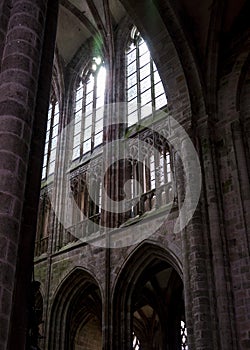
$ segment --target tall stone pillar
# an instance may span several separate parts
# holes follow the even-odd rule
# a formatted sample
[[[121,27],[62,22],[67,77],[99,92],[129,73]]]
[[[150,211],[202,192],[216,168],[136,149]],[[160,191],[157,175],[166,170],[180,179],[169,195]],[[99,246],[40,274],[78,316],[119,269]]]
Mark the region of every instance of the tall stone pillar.
[[[184,222],[186,226],[181,230],[182,240],[183,272],[184,278],[185,307],[188,338],[189,347],[194,350],[213,350],[218,349],[214,332],[214,324],[211,313],[211,307],[208,276],[209,272],[209,260],[206,243],[204,236],[205,227],[201,212],[201,204],[196,202],[195,190],[199,194],[199,186],[194,185],[198,181],[195,172],[199,173],[194,155],[190,148],[189,143],[190,141],[187,136],[180,139],[181,161],[178,155],[176,161],[176,175],[178,202],[181,210],[180,214],[180,220]],[[183,203],[184,197],[188,204],[183,211]],[[186,221],[186,217],[190,218],[190,222]]]
[[[230,288],[230,278],[229,265],[227,259],[228,251],[225,234],[225,229],[223,221],[223,215],[220,200],[220,193],[218,173],[218,166],[215,160],[215,142],[212,131],[214,127],[209,121],[209,115],[198,125],[198,130],[200,145],[200,157],[202,164],[204,176],[204,189],[207,207],[206,212],[209,227],[207,232],[208,236],[208,240],[210,247],[213,279],[208,285],[214,285],[214,304],[219,332],[217,332],[218,343],[221,350],[225,350],[236,349],[236,344],[234,343],[235,335],[235,319]]]
[[[40,65],[47,6],[47,0],[13,0],[7,30],[7,34],[1,62],[0,87],[0,143],[1,147],[0,154],[0,237],[1,259],[0,294],[1,301],[0,318],[0,349],[6,349],[10,332],[10,319],[13,309],[12,305],[17,265],[23,263],[17,259],[17,255],[20,238],[20,232],[26,180],[34,115]],[[17,349],[22,349],[22,343]]]
[[[11,0],[0,0],[0,63],[1,61],[2,55],[4,47],[5,40],[8,23],[9,18],[10,14],[11,4]],[[1,67],[1,63],[0,65]]]

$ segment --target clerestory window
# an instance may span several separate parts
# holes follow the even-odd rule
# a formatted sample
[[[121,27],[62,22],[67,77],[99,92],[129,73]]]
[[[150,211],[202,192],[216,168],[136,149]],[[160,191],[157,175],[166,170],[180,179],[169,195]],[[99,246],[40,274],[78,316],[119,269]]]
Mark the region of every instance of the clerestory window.
[[[136,28],[133,28],[131,35],[131,39],[129,47],[126,53],[126,96],[128,104],[128,117],[127,115],[128,127],[136,123],[142,119],[154,114],[155,111],[164,107],[167,105],[167,99],[162,82],[155,64],[150,54],[147,44],[142,37]]]
[[[92,151],[103,142],[103,122],[105,94],[106,76],[106,71],[102,59],[99,57],[94,57],[91,63],[91,67],[87,71],[85,70],[82,72],[79,83],[76,90],[74,113],[74,123],[73,146],[73,153],[72,160],[75,160]]]
[[[55,170],[55,165],[57,145],[59,128],[59,106],[58,101],[54,98],[53,98],[50,103],[48,112],[48,116],[46,136],[43,165],[42,174],[42,180],[43,180],[53,174]]]

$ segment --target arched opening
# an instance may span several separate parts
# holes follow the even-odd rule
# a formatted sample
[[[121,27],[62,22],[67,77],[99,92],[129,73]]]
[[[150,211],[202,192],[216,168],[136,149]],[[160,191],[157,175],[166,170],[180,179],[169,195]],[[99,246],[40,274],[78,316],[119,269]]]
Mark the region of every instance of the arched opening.
[[[183,287],[180,277],[171,265],[155,258],[155,261],[143,271],[138,280],[133,291],[131,307],[133,316],[132,321],[133,332],[139,340],[140,344],[139,349],[147,350],[160,349],[181,349],[181,323],[184,319],[184,314]]]
[[[102,349],[102,336],[99,321],[96,317],[92,317],[89,321],[80,326],[77,332],[74,343],[74,349],[77,350],[86,350],[84,349],[93,350],[97,350]]]
[[[66,278],[58,290],[52,307],[51,315],[49,343],[48,348],[52,350],[58,349],[71,350],[102,350],[102,301],[100,289],[97,282],[89,273],[84,270],[77,268]]]
[[[114,297],[114,338],[115,348],[141,350],[161,350],[166,349],[177,350],[187,350],[187,339],[185,323],[185,312],[183,294],[183,284],[177,263],[176,265],[166,250],[152,244],[144,243],[135,251],[126,263],[121,272],[117,281]]]

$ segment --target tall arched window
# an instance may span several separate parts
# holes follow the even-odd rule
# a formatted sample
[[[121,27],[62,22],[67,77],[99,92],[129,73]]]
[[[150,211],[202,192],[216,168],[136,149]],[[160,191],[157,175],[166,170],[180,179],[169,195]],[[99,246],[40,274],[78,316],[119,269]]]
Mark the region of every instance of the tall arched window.
[[[51,175],[54,173],[55,167],[56,151],[58,138],[59,124],[59,106],[58,101],[55,100],[57,99],[52,99],[49,106],[48,115],[47,127],[46,136],[43,165],[42,174],[42,180]]]
[[[136,123],[140,120],[150,115],[155,111],[167,105],[167,98],[159,75],[155,64],[151,56],[147,45],[136,28],[134,27],[131,33],[131,41],[128,49],[126,53],[126,90],[128,106],[128,127]]]
[[[94,148],[102,143],[103,139],[103,121],[105,93],[106,75],[106,70],[100,57],[93,57],[92,66],[87,72],[85,70],[81,75],[79,84],[76,91],[74,114],[74,126],[73,149],[73,153],[72,160],[75,160],[80,157],[89,152],[92,152]]]

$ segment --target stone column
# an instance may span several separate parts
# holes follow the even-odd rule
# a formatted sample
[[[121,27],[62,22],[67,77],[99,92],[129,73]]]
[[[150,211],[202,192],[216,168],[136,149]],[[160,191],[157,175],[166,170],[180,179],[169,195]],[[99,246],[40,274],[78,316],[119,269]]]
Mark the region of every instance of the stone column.
[[[209,260],[206,243],[204,237],[204,231],[206,232],[204,226],[205,222],[202,217],[201,212],[200,203],[195,203],[195,197],[192,191],[199,190],[196,186],[192,186],[197,180],[193,173],[196,168],[196,164],[193,159],[194,155],[190,152],[188,139],[187,136],[180,140],[181,160],[177,155],[176,164],[177,191],[179,207],[182,208],[184,198],[188,200],[188,205],[185,210],[180,213],[180,221],[184,220],[186,225],[181,231],[182,239],[183,271],[183,276],[185,300],[185,307],[188,336],[188,346],[194,350],[213,350],[218,349],[216,342],[214,338],[213,329],[214,324],[211,313],[211,304],[209,292],[209,282],[208,278],[209,266]],[[189,213],[193,212],[192,208],[196,208],[189,222],[185,222],[185,216],[189,217]],[[186,164],[186,173],[185,168],[184,164]]]
[[[7,349],[10,331],[10,318],[13,311],[13,298],[17,265],[23,263],[16,258],[20,241],[20,230],[24,200],[24,196],[31,139],[38,81],[44,32],[47,0],[13,0],[9,19],[5,44],[2,57],[0,80],[0,141],[1,145],[0,158],[0,229],[1,261],[0,294],[1,299],[0,324],[1,333],[0,340],[0,349]],[[16,344],[19,349],[23,349],[22,344]]]
[[[233,330],[235,329],[233,312],[229,284],[230,286],[229,269],[227,258],[227,245],[225,239],[225,235],[219,193],[218,173],[217,165],[215,161],[214,147],[214,140],[212,139],[211,132],[212,125],[209,125],[208,119],[206,117],[198,128],[200,144],[202,166],[204,170],[204,188],[207,205],[207,217],[209,226],[208,237],[210,244],[212,268],[213,269],[215,306],[216,310],[218,326],[219,331],[217,335],[220,349],[231,349],[236,346],[233,342]]]

